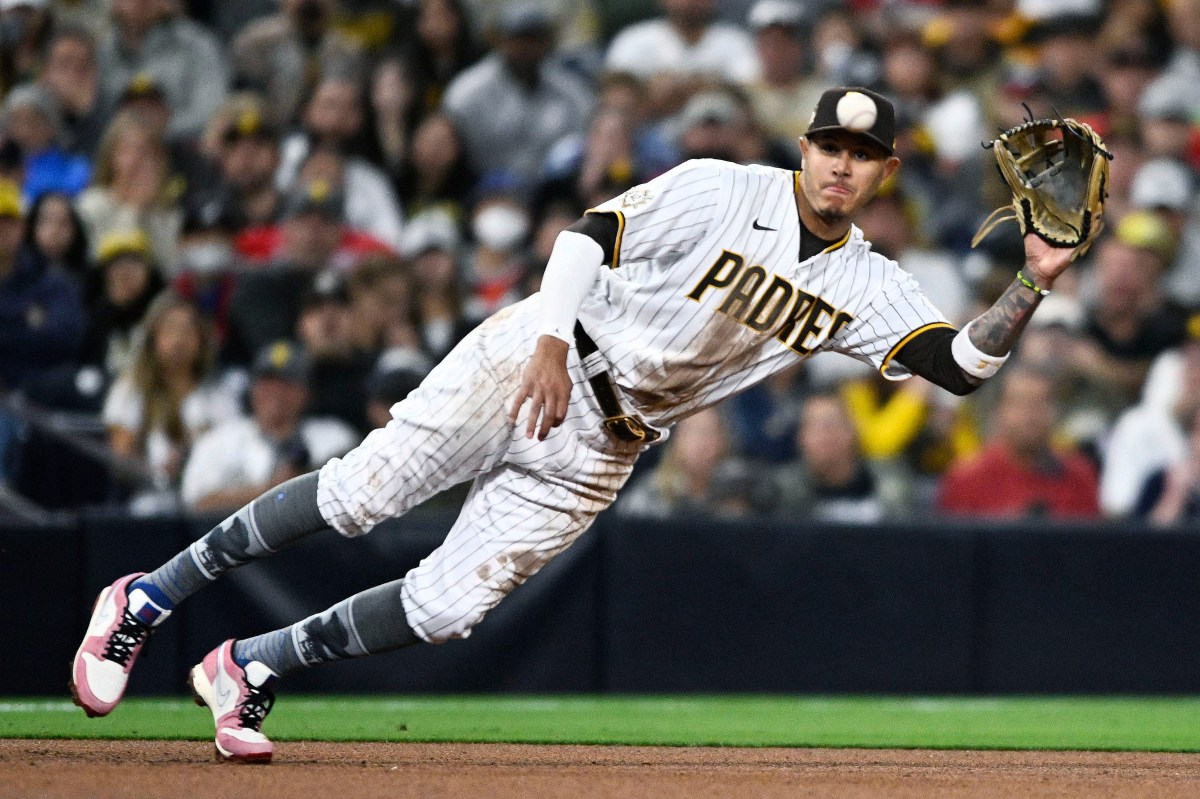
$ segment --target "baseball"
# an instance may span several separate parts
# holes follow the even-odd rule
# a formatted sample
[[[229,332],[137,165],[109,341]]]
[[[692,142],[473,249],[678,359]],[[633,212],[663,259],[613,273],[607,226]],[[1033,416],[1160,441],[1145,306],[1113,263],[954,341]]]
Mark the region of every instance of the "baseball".
[[[836,114],[839,125],[849,130],[860,131],[866,131],[871,129],[877,120],[878,114],[875,102],[868,96],[859,92],[847,92],[838,102],[836,108]]]

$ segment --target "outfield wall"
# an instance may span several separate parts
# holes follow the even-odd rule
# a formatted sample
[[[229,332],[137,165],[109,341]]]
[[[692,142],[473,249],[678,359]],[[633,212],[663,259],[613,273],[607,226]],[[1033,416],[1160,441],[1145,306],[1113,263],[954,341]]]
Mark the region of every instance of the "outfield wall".
[[[1156,531],[1126,526],[973,525],[870,528],[721,525],[691,521],[640,523],[604,516],[588,534],[507,599],[465,640],[312,669],[287,681],[297,691],[478,692],[705,692],[1078,693],[1101,692],[1200,692],[1200,531]],[[64,695],[70,663],[96,592],[117,575],[155,566],[209,528],[213,519],[132,520],[124,517],[90,516],[58,526],[0,529],[0,596],[10,637],[0,657],[6,694]],[[330,531],[238,571],[196,596],[152,641],[130,687],[134,694],[179,693],[188,668],[223,638],[249,635],[292,622],[366,587],[402,576],[445,536],[451,516],[417,514],[384,524],[367,537],[346,541]]]

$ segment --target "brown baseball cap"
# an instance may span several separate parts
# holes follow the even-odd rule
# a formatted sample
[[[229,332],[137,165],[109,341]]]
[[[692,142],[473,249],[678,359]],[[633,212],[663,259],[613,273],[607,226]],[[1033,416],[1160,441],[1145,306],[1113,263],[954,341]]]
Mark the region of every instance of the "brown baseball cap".
[[[874,91],[860,87],[837,87],[825,91],[820,98],[811,118],[806,136],[810,137],[816,134],[828,131],[843,131],[863,135],[881,147],[890,155],[895,151],[896,119],[894,106],[890,100]]]

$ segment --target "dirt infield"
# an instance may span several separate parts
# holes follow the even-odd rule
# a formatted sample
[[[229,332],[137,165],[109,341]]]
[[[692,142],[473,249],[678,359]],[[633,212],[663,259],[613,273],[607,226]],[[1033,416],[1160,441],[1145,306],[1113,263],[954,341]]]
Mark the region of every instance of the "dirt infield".
[[[430,744],[346,744],[287,742],[278,745],[275,763],[269,766],[236,766],[213,762],[211,744],[197,742],[0,740],[0,794],[14,799],[76,797],[133,797],[137,799],[247,796],[274,799],[294,796],[395,797],[526,797],[613,798],[788,797],[1188,797],[1200,796],[1200,755],[1130,753],[691,748]]]

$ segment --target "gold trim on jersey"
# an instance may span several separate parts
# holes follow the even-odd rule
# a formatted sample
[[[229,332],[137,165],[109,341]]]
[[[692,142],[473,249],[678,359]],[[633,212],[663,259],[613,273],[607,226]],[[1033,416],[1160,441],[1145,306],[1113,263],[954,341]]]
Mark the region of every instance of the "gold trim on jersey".
[[[891,362],[900,351],[906,345],[913,339],[922,333],[935,328],[946,328],[955,329],[951,324],[944,322],[933,322],[921,326],[905,335],[900,341],[891,348],[881,364],[879,370],[881,374],[885,373]]]
[[[611,212],[617,217],[618,223],[618,228],[614,242],[611,264],[611,269],[617,269],[619,265],[620,250],[622,245],[623,235],[626,224],[625,215],[620,211],[615,210]]]
[[[626,222],[624,215],[620,210],[614,210],[593,208],[585,211],[584,214],[611,214],[616,217],[618,224],[618,229],[614,240],[613,251],[610,268],[615,269],[619,266],[619,254]]]
[[[852,231],[848,229],[845,235],[839,240],[822,251],[822,254],[832,252],[843,247],[848,243]]]

